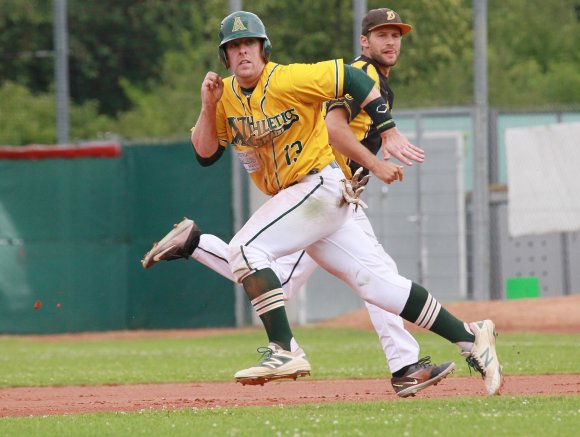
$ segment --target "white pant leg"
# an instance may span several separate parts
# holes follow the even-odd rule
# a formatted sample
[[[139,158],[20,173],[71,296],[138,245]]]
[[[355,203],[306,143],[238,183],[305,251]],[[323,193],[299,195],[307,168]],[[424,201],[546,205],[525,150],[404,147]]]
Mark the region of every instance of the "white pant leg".
[[[343,177],[342,172],[326,168],[321,174],[305,177],[301,183],[284,190],[266,202],[250,219],[230,243],[228,258],[239,280],[256,270],[267,267],[273,268],[283,283],[288,276],[279,267],[284,264],[283,256],[315,243],[311,250],[324,261],[326,269],[350,285],[369,303],[376,303],[396,314],[400,313],[408,297],[411,284],[409,280],[398,275],[395,262],[383,251],[364,212],[355,223],[350,208],[338,207],[340,196],[338,181]],[[370,305],[369,313],[386,355],[390,358],[389,365],[392,371],[417,361],[419,348],[413,337],[403,328],[403,320]],[[305,274],[296,276],[303,279],[299,286],[291,281],[285,283],[285,293],[289,298],[293,293],[289,288],[297,290],[317,266],[310,258],[303,266]],[[365,285],[358,282],[356,276],[361,273],[373,279]],[[359,270],[345,269],[340,266],[355,266],[362,263],[364,268]],[[321,237],[333,235],[332,239],[316,243]],[[225,243],[221,242],[220,250],[223,255]],[[290,256],[288,260],[291,266],[294,262]],[[332,234],[339,229],[339,234]],[[341,246],[334,246],[337,241]]]
[[[311,245],[307,251],[320,266],[346,283],[357,292],[360,297],[367,302],[396,315],[401,313],[409,297],[411,285],[411,281],[388,268],[383,259],[372,246],[372,241],[351,218],[338,230],[331,235]]]
[[[419,345],[408,331],[404,329],[403,322],[401,318],[365,302],[372,323],[375,329],[387,359],[389,367],[392,373],[407,365],[414,363],[418,360],[419,350]],[[292,299],[318,266],[312,258],[303,251],[279,258],[270,265],[281,281],[286,300]],[[234,282],[234,278],[226,258],[228,253],[228,244],[216,236],[209,234],[202,234],[197,249],[192,253],[192,258],[230,280]],[[365,228],[368,221],[363,213],[364,217],[356,221],[361,227]]]
[[[417,362],[419,357],[419,345],[415,339],[404,327],[403,319],[376,306],[365,302],[371,321],[379,338],[382,347],[385,354],[390,371],[393,373],[406,366]]]
[[[193,252],[191,256],[193,259],[213,270],[227,279],[235,281],[227,260],[228,252],[228,244],[216,236],[211,234],[201,234],[199,243],[197,247]]]
[[[381,309],[375,305],[365,302],[371,321],[379,338],[381,345],[386,356],[390,371],[393,373],[406,366],[418,362],[420,347],[416,340],[404,327],[403,319],[399,316],[390,313]],[[377,251],[383,258],[388,267],[397,274],[398,272],[396,264],[390,255],[388,255],[376,237],[371,224],[362,208],[358,208],[354,213],[354,218],[356,222],[373,241]]]
[[[229,262],[235,277],[240,281],[257,270],[271,266],[273,260],[306,247],[309,255],[323,268],[352,287],[362,299],[396,315],[401,313],[410,294],[411,281],[401,276],[386,264],[383,256],[379,255],[372,240],[354,220],[350,208],[340,205],[341,196],[340,181],[344,176],[342,171],[328,166],[318,174],[306,176],[297,184],[283,190],[271,198],[257,210],[229,244]]]
[[[271,268],[281,281],[285,297],[287,300],[292,298],[304,284],[313,272],[318,266],[311,257],[306,254],[304,250],[279,258],[271,264]],[[228,252],[228,244],[215,235],[209,234],[202,234],[198,245],[191,257],[195,260],[218,273],[227,279],[236,282],[227,260]]]
[[[300,182],[281,191],[267,200],[249,219],[233,238],[229,244],[229,253],[228,260],[235,278],[240,282],[248,275],[265,268],[272,268],[273,261],[279,258],[302,250],[338,229],[350,214],[347,207],[338,207],[341,198],[339,180],[345,177],[339,168],[326,167],[319,174],[304,176]]]
[[[303,250],[277,259],[272,265],[274,271],[280,279],[282,284],[283,290],[287,300],[292,299],[306,282],[318,266],[314,260]]]

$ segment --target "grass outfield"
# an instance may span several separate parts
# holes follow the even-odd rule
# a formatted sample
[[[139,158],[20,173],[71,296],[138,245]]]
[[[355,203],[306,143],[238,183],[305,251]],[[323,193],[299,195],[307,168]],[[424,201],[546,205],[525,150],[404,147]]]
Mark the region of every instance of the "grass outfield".
[[[255,351],[256,347],[266,345],[266,337],[262,331],[204,337],[73,341],[54,341],[32,340],[25,337],[0,337],[0,387],[120,384],[204,381],[231,381],[236,370],[256,364],[260,356]],[[362,330],[322,328],[295,328],[295,336],[306,351],[313,369],[312,378],[369,378],[390,376],[376,334]],[[580,335],[532,334],[503,334],[498,337],[497,348],[506,375],[579,373],[580,351],[579,345]],[[455,375],[469,375],[469,371],[456,346],[431,333],[419,333],[415,335],[421,346],[421,355],[430,355],[435,362],[454,360],[457,364]]]
[[[127,436],[143,435],[236,436],[403,435],[407,436],[458,435],[561,436],[574,435],[580,419],[580,395],[572,396],[537,396],[463,397],[448,399],[414,399],[408,402],[337,403],[276,407],[263,407],[167,410],[130,413],[99,413],[65,416],[0,418],[0,436],[96,435]],[[32,340],[25,337],[0,337],[0,387],[49,386],[79,384],[89,385],[203,381],[231,381],[236,370],[255,363],[259,356],[253,350],[266,342],[262,331],[206,337],[72,341]],[[388,377],[384,356],[374,333],[359,330],[322,328],[295,328],[295,335],[307,352],[313,368],[312,378],[359,378]],[[498,339],[498,351],[507,375],[578,373],[580,360],[579,335],[533,334],[502,334]],[[468,375],[469,371],[453,345],[430,333],[419,333],[415,335],[421,345],[422,355],[430,355],[435,362],[454,359],[458,365],[455,375]]]
[[[580,396],[560,397],[473,397],[438,400],[413,399],[409,402],[335,403],[316,405],[300,405],[289,407],[261,407],[169,410],[132,413],[102,413],[62,416],[0,419],[0,432],[4,437],[39,436],[201,436],[246,436],[250,437],[269,436],[442,436],[511,436],[577,436],[577,428],[580,417]]]

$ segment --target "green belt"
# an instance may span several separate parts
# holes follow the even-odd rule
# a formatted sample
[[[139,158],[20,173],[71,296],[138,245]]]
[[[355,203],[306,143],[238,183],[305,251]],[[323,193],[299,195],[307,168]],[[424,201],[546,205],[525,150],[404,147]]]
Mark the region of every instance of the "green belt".
[[[317,168],[313,168],[310,172],[307,173],[307,175],[313,175],[318,173],[321,171]],[[332,168],[339,168],[339,167],[338,163],[334,160],[328,165]]]

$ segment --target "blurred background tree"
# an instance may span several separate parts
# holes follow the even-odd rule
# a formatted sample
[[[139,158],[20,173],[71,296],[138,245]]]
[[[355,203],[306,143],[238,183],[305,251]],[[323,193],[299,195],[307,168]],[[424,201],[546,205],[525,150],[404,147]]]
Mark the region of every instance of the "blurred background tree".
[[[199,110],[199,88],[206,71],[211,70],[227,75],[217,58],[217,35],[221,19],[228,13],[229,2],[225,0],[68,0],[69,67],[71,103],[71,140],[102,139],[118,136],[129,140],[186,138]],[[577,0],[488,0],[489,80],[490,104],[501,109],[566,108],[580,104],[580,52],[577,48],[580,32]],[[396,92],[396,108],[470,105],[473,100],[472,0],[393,0],[387,2],[368,0],[368,9],[389,6],[394,9],[415,29],[404,38],[401,59],[389,78]],[[57,139],[54,124],[53,21],[53,2],[45,0],[2,0],[0,6],[0,144],[52,143]],[[264,21],[274,48],[272,57],[277,63],[310,62],[338,57],[352,60],[352,0],[285,1],[243,0],[244,9],[256,12]]]
[[[490,0],[488,16],[489,30],[490,101],[492,105],[504,108],[563,108],[580,103],[580,51],[577,47],[580,43],[580,1],[576,0],[511,0],[507,2],[499,0]]]

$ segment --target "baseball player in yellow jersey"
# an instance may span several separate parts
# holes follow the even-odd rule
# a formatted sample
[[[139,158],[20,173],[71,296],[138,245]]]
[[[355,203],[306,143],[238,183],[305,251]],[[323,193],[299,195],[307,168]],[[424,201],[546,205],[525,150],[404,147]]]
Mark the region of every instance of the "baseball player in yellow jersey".
[[[388,268],[368,237],[353,220],[351,208],[342,206],[341,185],[344,175],[333,161],[322,119],[318,115],[322,101],[348,94],[369,114],[384,140],[384,133],[393,123],[382,99],[366,75],[335,60],[317,64],[284,66],[267,62],[271,46],[262,23],[257,16],[246,12],[238,12],[224,18],[220,33],[220,57],[235,75],[223,81],[215,72],[208,73],[202,85],[202,109],[192,135],[192,143],[201,162],[209,165],[219,157],[226,145],[233,146],[256,184],[265,192],[273,195],[249,220],[229,244],[228,262],[236,279],[241,282],[266,330],[270,343],[260,364],[236,373],[236,380],[247,383],[263,383],[273,379],[292,378],[309,374],[311,366],[293,336],[286,317],[281,284],[271,268],[272,261],[303,248],[321,266],[350,285],[364,300],[427,328],[456,343],[484,377],[489,393],[497,393],[501,384],[501,371],[495,350],[495,334],[492,321],[483,321],[468,325],[454,318],[425,290]],[[399,179],[400,171],[395,169],[385,182]]]
[[[445,378],[455,367],[453,361],[434,366],[427,357],[419,359],[419,346],[411,334],[405,330],[402,319],[373,305],[366,303],[369,315],[386,356],[389,367],[392,374],[391,383],[398,396],[405,397],[413,395]],[[148,269],[160,259],[171,260],[190,257],[207,266],[228,279],[235,281],[227,262],[228,250],[227,243],[214,235],[203,233],[192,220],[184,219],[143,258],[143,266]],[[291,299],[316,269],[317,265],[303,250],[294,254],[282,257],[272,263],[271,267],[281,281],[285,301]],[[393,164],[378,160],[375,155],[379,148],[366,147],[374,153],[361,149],[367,156],[359,156],[360,147],[352,147],[343,139],[352,136],[351,142],[356,145],[358,141],[353,135],[340,135],[337,141],[343,143],[347,154],[354,152],[353,158],[363,161],[381,177],[382,169],[388,173]],[[421,163],[424,152],[410,144],[403,136],[395,136],[399,141],[395,144],[391,141],[388,145],[396,157],[403,162],[408,163],[410,158]],[[372,122],[366,113],[356,109],[349,112],[354,116],[350,126],[356,126],[354,131],[360,139],[365,140],[365,136],[378,140],[380,148],[380,135],[373,129],[373,135],[367,135]],[[373,67],[368,68],[368,62],[351,63],[365,72],[377,82],[377,87],[391,108],[392,96],[385,89],[384,82]],[[373,240],[378,250],[384,252],[381,245],[377,241],[371,226],[362,210],[355,214],[358,223]],[[337,160],[348,179],[352,176],[347,157],[335,151]],[[192,235],[192,231],[196,238],[195,245],[186,254],[182,253],[187,236]],[[337,123],[330,123],[331,131],[336,131],[336,124],[341,124],[348,129],[347,121],[338,120]],[[396,265],[388,255],[384,254],[386,262],[396,271]],[[333,101],[333,109],[345,104],[343,101]],[[388,133],[394,133],[396,129],[390,129]],[[363,54],[368,50],[364,47]]]

